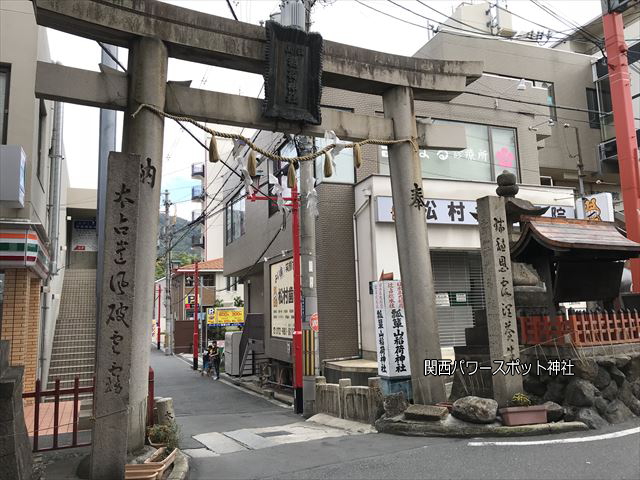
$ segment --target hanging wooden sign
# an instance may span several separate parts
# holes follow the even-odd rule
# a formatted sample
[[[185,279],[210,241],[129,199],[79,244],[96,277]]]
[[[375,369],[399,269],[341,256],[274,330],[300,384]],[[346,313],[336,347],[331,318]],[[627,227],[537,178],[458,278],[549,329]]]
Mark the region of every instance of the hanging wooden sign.
[[[322,85],[322,63],[323,41],[319,33],[308,33],[293,27],[286,27],[270,20],[266,24],[266,58],[267,70],[264,75],[265,81],[265,99],[263,105],[263,113],[264,117],[317,125],[322,123],[320,104]]]

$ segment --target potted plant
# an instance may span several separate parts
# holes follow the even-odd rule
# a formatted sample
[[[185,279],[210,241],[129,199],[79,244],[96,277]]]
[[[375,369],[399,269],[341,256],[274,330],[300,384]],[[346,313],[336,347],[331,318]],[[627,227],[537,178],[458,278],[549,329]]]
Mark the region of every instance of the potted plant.
[[[167,424],[157,424],[147,429],[147,436],[150,445],[156,448],[166,447],[166,452],[170,453],[173,449],[178,447],[179,439],[179,430],[177,424],[171,419]]]
[[[503,424],[507,426],[514,426],[534,424],[547,423],[547,415],[546,406],[542,405],[531,405],[531,401],[528,396],[522,393],[516,393],[509,403],[510,406],[499,409]]]

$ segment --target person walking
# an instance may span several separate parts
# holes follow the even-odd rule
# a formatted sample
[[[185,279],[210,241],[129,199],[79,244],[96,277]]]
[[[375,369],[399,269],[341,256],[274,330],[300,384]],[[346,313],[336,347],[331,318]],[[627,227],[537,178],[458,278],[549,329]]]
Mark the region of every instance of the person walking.
[[[212,346],[209,346],[209,349],[204,353],[203,354],[203,367],[201,371],[201,375],[202,377],[205,373],[206,372],[208,376],[211,368],[210,363],[211,360],[210,357],[211,350]]]
[[[220,376],[220,352],[216,342],[215,341],[210,352],[210,363],[215,371],[216,377],[216,381]]]

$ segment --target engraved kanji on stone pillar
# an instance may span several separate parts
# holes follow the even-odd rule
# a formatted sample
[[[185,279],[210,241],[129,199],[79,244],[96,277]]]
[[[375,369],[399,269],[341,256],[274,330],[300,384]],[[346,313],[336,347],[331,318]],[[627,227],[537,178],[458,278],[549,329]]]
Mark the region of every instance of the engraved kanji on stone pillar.
[[[504,197],[487,196],[478,199],[477,208],[480,236],[489,342],[494,397],[500,406],[505,406],[515,393],[522,392],[522,377],[517,368],[514,375],[496,371],[509,362],[519,362],[519,349],[509,239]]]
[[[111,152],[109,156],[105,210],[105,249],[102,288],[102,300],[99,314],[96,349],[97,354],[95,388],[94,394],[95,420],[93,428],[91,469],[93,479],[124,478],[124,466],[127,455],[129,399],[129,384],[131,364],[132,338],[131,327],[134,316],[136,244],[140,186],[149,178],[140,174],[145,167],[140,160],[140,156]]]

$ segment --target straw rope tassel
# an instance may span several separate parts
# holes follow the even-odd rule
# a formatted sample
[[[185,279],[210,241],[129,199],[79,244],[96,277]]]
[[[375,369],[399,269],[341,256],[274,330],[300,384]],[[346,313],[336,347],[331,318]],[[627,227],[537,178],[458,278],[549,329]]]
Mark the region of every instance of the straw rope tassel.
[[[292,189],[296,187],[296,174],[294,162],[290,162],[289,165],[287,179],[287,183],[288,187]]]
[[[353,151],[354,161],[356,168],[360,168],[361,166],[362,160],[362,153],[360,144],[356,143],[353,147]]]
[[[257,167],[257,163],[256,154],[254,150],[250,150],[250,151],[247,162],[247,170],[249,174],[249,176],[254,177],[256,176]]]
[[[209,149],[209,161],[213,163],[217,163],[220,159],[219,150],[218,152],[216,137],[215,139],[215,135],[212,135],[210,140]]]
[[[328,150],[325,154],[324,165],[324,177],[327,178],[332,176],[333,174],[333,157],[331,152],[329,151]]]

